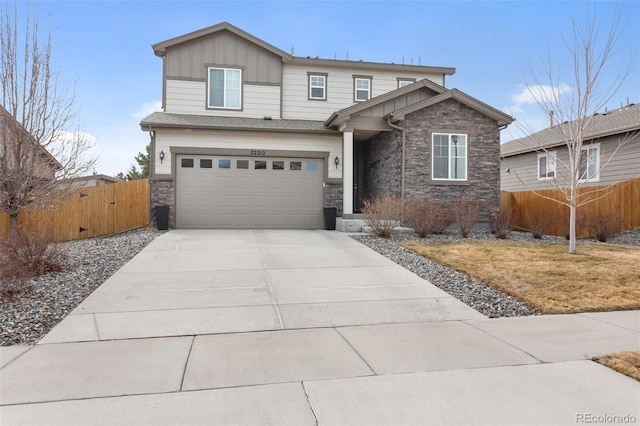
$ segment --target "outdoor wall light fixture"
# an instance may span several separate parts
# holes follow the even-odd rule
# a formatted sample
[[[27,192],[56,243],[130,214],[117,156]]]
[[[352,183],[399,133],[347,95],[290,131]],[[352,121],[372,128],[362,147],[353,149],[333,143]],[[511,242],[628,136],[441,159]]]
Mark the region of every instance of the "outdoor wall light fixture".
[[[162,149],[159,154],[159,157],[162,165],[163,160],[165,157],[164,151]]]
[[[336,164],[336,169],[337,169],[340,162],[340,160],[338,156],[336,156],[334,160],[335,166]]]

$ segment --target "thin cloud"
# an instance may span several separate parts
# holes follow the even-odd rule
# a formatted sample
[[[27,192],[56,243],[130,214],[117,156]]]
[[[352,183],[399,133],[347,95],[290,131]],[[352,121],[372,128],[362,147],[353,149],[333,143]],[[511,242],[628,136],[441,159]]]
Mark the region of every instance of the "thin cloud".
[[[511,101],[512,103],[508,109],[511,113],[520,113],[524,111],[524,107],[528,105],[535,105],[540,101],[547,99],[553,99],[565,94],[571,93],[573,91],[572,87],[565,83],[561,83],[557,87],[545,85],[521,86],[521,91],[511,96]]]
[[[154,101],[152,102],[148,102],[141,105],[136,111],[131,114],[134,119],[140,120],[146,117],[152,113],[158,111],[162,110],[162,105],[161,101]]]

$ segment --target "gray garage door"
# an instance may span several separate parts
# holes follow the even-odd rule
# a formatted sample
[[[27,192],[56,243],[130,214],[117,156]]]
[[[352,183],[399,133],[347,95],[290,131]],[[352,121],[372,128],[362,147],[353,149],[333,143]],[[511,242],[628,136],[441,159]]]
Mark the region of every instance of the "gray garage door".
[[[176,227],[181,228],[318,229],[323,228],[323,188],[323,159],[304,159],[220,156],[178,155],[176,162]]]

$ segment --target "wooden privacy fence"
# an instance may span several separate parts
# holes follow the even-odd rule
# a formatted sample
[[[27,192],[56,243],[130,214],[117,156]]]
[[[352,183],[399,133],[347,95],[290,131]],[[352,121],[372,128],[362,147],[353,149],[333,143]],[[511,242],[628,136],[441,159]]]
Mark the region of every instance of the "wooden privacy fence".
[[[589,235],[580,222],[587,218],[610,212],[620,213],[622,224],[624,230],[640,227],[640,178],[638,178],[616,184],[612,187],[608,188],[609,194],[600,199],[578,207],[577,212],[578,219],[577,224],[577,231],[578,237],[588,237]],[[541,214],[554,216],[554,223],[549,231],[550,235],[564,236],[569,227],[569,208],[559,203],[544,198],[530,191],[516,192],[501,191],[501,208],[507,208],[512,207],[514,211],[516,226],[525,229],[529,229],[528,218]],[[536,192],[541,195],[559,200],[565,197],[557,190],[541,190]],[[587,191],[607,188],[603,187],[583,187],[578,190],[578,200],[580,201],[581,194]]]
[[[57,203],[50,209],[29,209],[18,214],[19,230],[29,230],[44,227],[53,230],[55,241],[63,241],[88,238],[113,234],[149,224],[150,213],[149,179],[144,179],[91,187],[70,189],[64,200]],[[9,215],[4,212],[0,212],[0,235],[9,235]]]

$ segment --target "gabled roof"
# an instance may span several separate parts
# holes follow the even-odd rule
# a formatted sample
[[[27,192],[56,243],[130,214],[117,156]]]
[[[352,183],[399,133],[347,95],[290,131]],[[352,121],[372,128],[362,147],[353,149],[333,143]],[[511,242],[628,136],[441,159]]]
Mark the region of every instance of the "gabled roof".
[[[388,115],[393,119],[403,119],[406,115],[449,99],[453,99],[468,106],[469,107],[476,110],[497,121],[499,126],[505,126],[513,122],[514,118],[509,115],[490,106],[454,88],[431,98],[427,99],[406,107],[395,111]]]
[[[427,79],[423,79],[415,83],[392,91],[338,111],[333,113],[325,123],[326,127],[335,127],[340,125],[347,121],[353,116],[359,113],[390,101],[398,97],[406,95],[412,92],[426,88],[432,90],[436,95],[416,103],[394,111],[386,115],[394,120],[403,119],[405,115],[436,104],[449,99],[453,99],[466,105],[496,120],[499,126],[505,126],[513,122],[514,118],[456,89],[449,90]]]
[[[173,46],[222,31],[228,31],[250,42],[255,44],[268,51],[280,57],[285,61],[289,62],[293,59],[291,55],[272,45],[258,38],[227,22],[223,22],[218,24],[202,29],[177,37],[154,44],[152,46],[155,55],[161,57],[165,56],[166,49]]]
[[[233,117],[211,116],[187,114],[179,114],[159,112],[155,112],[142,120],[140,124],[143,130],[149,130],[152,128],[176,128],[197,129],[236,130],[272,131],[283,132],[318,133],[337,135],[337,131],[331,130],[326,128],[321,121],[283,119],[268,119]]]
[[[591,140],[603,137],[636,131],[640,130],[640,104],[631,105],[602,114],[595,114],[591,116],[587,125],[583,136],[583,140]],[[566,142],[558,126],[567,125],[571,123],[563,123],[540,131],[525,137],[507,142],[501,145],[501,155],[504,157],[537,151],[566,144]]]
[[[335,112],[324,122],[325,126],[330,127],[336,127],[348,120],[350,117],[363,111],[379,105],[398,97],[426,88],[431,90],[439,94],[446,92],[447,89],[427,79],[423,79],[414,83],[359,103]]]

